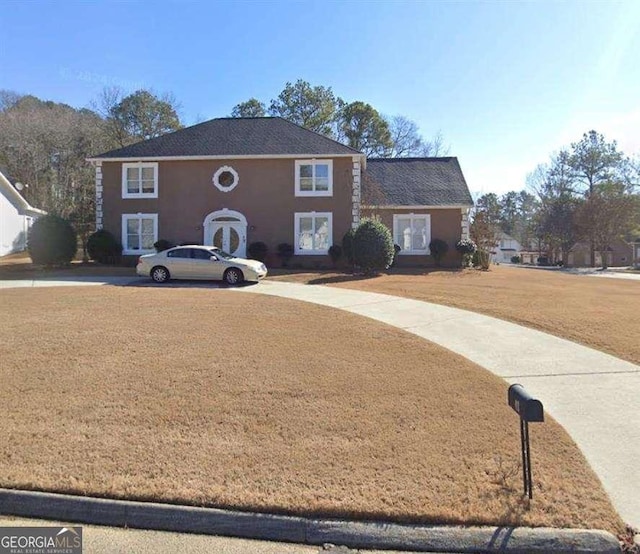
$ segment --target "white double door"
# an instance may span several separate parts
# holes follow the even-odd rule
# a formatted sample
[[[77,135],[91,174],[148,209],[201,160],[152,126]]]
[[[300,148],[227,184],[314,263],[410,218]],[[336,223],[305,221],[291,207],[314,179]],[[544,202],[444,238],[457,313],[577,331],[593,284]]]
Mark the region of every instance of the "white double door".
[[[230,254],[239,257],[245,257],[246,253],[246,231],[241,223],[231,222],[212,222],[213,245]]]

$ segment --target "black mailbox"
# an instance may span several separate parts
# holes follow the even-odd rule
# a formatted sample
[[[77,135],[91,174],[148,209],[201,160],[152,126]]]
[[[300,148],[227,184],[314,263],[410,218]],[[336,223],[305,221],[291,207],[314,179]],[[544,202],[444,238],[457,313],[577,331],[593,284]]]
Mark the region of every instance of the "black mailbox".
[[[524,421],[531,422],[544,422],[543,405],[539,400],[535,399],[526,391],[522,385],[518,384],[512,384],[508,390],[508,404]]]

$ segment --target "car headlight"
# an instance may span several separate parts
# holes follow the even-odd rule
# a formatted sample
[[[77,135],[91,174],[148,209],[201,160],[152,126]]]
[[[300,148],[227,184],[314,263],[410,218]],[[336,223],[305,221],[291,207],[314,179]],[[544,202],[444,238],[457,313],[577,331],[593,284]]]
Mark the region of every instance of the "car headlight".
[[[259,270],[262,272],[266,272],[267,270],[267,269],[264,263],[263,263],[259,266]]]

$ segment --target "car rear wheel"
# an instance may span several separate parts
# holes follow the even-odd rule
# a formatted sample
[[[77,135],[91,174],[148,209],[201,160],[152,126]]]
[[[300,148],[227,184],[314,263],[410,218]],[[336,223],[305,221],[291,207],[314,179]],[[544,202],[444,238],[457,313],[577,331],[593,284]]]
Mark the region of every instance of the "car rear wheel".
[[[242,273],[239,269],[235,268],[228,268],[224,274],[224,280],[227,284],[231,285],[240,284],[244,278]]]
[[[157,283],[164,283],[170,279],[170,274],[167,268],[160,266],[156,266],[151,270],[150,275],[153,281]]]

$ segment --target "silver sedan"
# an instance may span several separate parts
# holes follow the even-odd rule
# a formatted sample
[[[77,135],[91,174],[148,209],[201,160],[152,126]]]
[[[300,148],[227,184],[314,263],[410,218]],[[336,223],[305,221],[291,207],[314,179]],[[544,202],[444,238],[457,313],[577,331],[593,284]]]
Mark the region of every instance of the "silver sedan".
[[[136,271],[139,276],[150,276],[152,280],[158,283],[162,283],[172,279],[187,279],[222,280],[231,285],[238,284],[244,281],[257,281],[267,276],[267,269],[264,264],[258,261],[235,257],[215,247],[195,245],[187,245],[172,248],[155,254],[142,255],[138,260]]]

